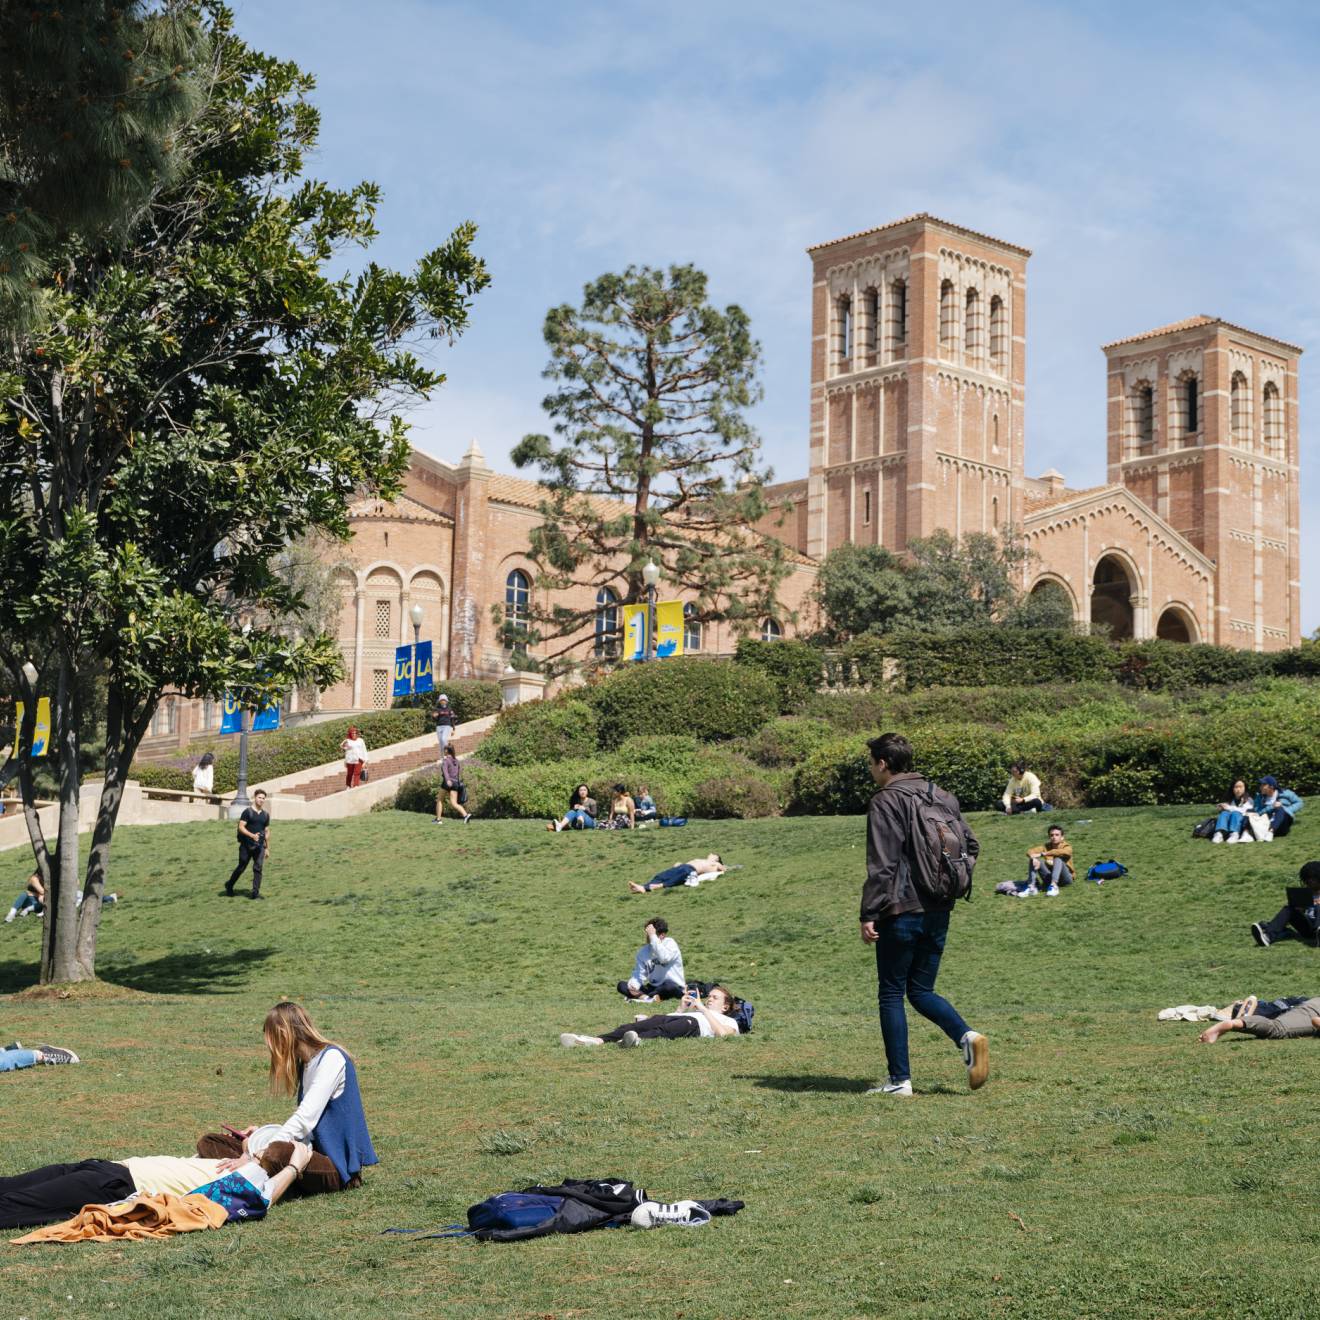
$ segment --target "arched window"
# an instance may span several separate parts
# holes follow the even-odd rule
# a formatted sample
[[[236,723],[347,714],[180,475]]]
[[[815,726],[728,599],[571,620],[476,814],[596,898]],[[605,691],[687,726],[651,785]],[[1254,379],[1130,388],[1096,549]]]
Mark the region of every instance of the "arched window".
[[[907,282],[899,277],[891,283],[888,311],[889,318],[888,333],[890,358],[898,358],[903,356],[906,348],[908,315],[907,300]]]
[[[702,648],[703,627],[701,621],[695,617],[697,613],[697,606],[690,602],[684,605],[684,649],[685,653],[699,652]]]
[[[526,574],[515,568],[506,578],[505,611],[506,623],[514,628],[525,629],[529,621],[530,581]]]
[[[874,286],[863,291],[860,311],[861,321],[855,333],[861,335],[861,349],[867,365],[873,365],[877,349],[877,324],[879,305],[879,293]]]
[[[1199,384],[1196,374],[1189,372],[1181,379],[1179,392],[1181,407],[1182,433],[1184,440],[1190,443],[1194,441],[1200,427]]]
[[[761,630],[761,641],[773,641],[782,639],[782,629],[778,621],[771,617],[767,617],[762,621]]]
[[[941,283],[939,308],[940,318],[940,345],[943,350],[949,351],[953,349],[956,335],[954,289],[952,281],[946,279]]]
[[[848,370],[853,354],[853,322],[851,300],[848,296],[841,296],[838,301],[838,350],[836,364],[840,370]]]
[[[997,495],[992,498],[992,505],[991,524],[993,529],[997,529],[1000,523],[999,514],[999,499]]]
[[[1264,447],[1267,455],[1274,458],[1283,458],[1285,454],[1285,434],[1282,401],[1277,385],[1272,381],[1265,385],[1263,392]]]
[[[870,526],[872,515],[872,493],[870,489],[866,489],[863,493],[863,526]]]
[[[594,653],[597,657],[615,656],[618,652],[619,614],[618,607],[618,597],[612,589],[607,586],[598,591],[596,599]]]
[[[964,350],[965,359],[971,363],[981,360],[984,348],[981,321],[981,305],[979,293],[975,288],[969,288],[965,294]]]
[[[1230,433],[1232,441],[1238,445],[1249,446],[1251,442],[1249,389],[1245,375],[1238,370],[1232,374],[1230,388]]]
[[[1134,387],[1131,397],[1131,449],[1134,457],[1154,452],[1154,389],[1148,382],[1141,382]]]
[[[991,430],[992,446],[993,450],[998,451],[1000,442],[1000,432],[999,419],[997,414],[992,416],[992,426]]]
[[[1007,345],[1006,318],[1003,300],[1000,296],[996,295],[991,298],[990,307],[990,351],[991,365],[996,372],[1002,374],[1006,370],[1008,358]]]

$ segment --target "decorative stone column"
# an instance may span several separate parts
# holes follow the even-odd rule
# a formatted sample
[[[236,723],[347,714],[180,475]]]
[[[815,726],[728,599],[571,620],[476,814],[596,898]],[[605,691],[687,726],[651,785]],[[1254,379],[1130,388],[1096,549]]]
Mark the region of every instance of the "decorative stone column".
[[[543,675],[525,671],[516,671],[510,666],[505,669],[500,681],[504,706],[510,706],[542,699],[548,682]]]

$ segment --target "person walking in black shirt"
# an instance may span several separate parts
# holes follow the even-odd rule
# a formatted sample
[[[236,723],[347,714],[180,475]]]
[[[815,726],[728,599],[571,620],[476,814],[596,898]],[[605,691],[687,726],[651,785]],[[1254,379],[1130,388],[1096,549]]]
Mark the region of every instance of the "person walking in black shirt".
[[[250,862],[252,866],[252,888],[250,896],[253,900],[261,898],[260,890],[264,860],[269,852],[269,813],[265,810],[266,792],[258,788],[253,796],[253,805],[244,810],[237,824],[237,839],[239,847],[239,861],[224,888],[226,896],[235,896],[235,884]]]

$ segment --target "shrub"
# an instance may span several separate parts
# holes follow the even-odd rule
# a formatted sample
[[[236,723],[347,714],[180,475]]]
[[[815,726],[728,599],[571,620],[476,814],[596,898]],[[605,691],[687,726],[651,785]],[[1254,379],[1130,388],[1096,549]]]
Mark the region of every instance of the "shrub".
[[[801,640],[789,639],[771,641],[743,638],[738,641],[735,654],[735,663],[761,672],[774,682],[778,695],[778,711],[786,714],[800,711],[811,695],[821,687],[823,672],[823,654],[819,649]]]
[[[597,712],[601,747],[614,748],[636,735],[688,734],[703,742],[720,742],[749,735],[775,715],[779,695],[771,678],[748,666],[710,659],[673,658],[623,667],[583,691],[583,697]]]
[[[1100,806],[1153,805],[1159,801],[1154,771],[1130,766],[1119,766],[1092,778],[1087,786],[1086,796],[1088,805]]]
[[[1253,679],[1269,673],[1273,669],[1274,658],[1266,654],[1207,644],[1188,644],[1153,639],[1137,643],[1126,643],[1120,649],[1121,660],[1117,673],[1118,680],[1125,686],[1156,690],[1174,690],[1195,687],[1221,686]]]
[[[693,788],[687,812],[695,818],[710,819],[729,818],[746,819],[779,815],[780,805],[774,787],[753,773],[745,772],[706,779]]]
[[[433,692],[415,694],[395,698],[391,706],[395,709],[431,709],[441,690],[447,695],[460,723],[466,722],[499,713],[503,706],[502,692],[498,682],[470,679],[447,679]]]
[[[554,701],[538,701],[506,707],[481,745],[481,760],[498,765],[510,766],[591,756],[597,749],[597,716],[592,708],[580,700],[569,699]]]
[[[616,750],[616,756],[621,762],[646,766],[651,774],[660,773],[680,776],[690,774],[703,758],[703,748],[693,736],[676,735],[643,735],[625,739]]]
[[[780,718],[771,721],[742,743],[741,749],[753,762],[766,767],[795,766],[834,736],[834,730],[827,720],[797,716]]]
[[[790,808],[795,813],[818,815],[853,814],[864,812],[876,788],[869,772],[869,757],[864,739],[855,736],[827,743],[809,756],[794,772]]]

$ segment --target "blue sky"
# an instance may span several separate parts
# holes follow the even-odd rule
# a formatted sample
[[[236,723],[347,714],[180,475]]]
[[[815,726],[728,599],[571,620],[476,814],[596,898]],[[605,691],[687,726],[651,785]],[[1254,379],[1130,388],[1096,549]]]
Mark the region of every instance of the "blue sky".
[[[608,2],[442,3],[425,0],[237,0],[238,28],[251,43],[315,73],[324,123],[314,174],[338,184],[371,177],[385,189],[376,259],[406,266],[464,219],[475,219],[494,282],[478,301],[471,331],[441,358],[449,382],[413,419],[416,447],[454,461],[475,437],[498,468],[524,433],[544,429],[541,322],[548,306],[577,299],[586,280],[633,263],[693,262],[710,274],[714,300],[743,304],[764,347],[764,399],[754,415],[777,478],[805,475],[808,389],[809,245],[923,209],[1029,247],[1027,460],[1030,473],[1057,466],[1075,487],[1104,481],[1104,341],[1204,312],[1310,347],[1302,362],[1303,626],[1320,626],[1320,540],[1307,535],[1307,511],[1320,493],[1313,455],[1312,387],[1320,370],[1320,79],[1320,6],[1302,2],[997,3],[918,6],[877,3]]]

